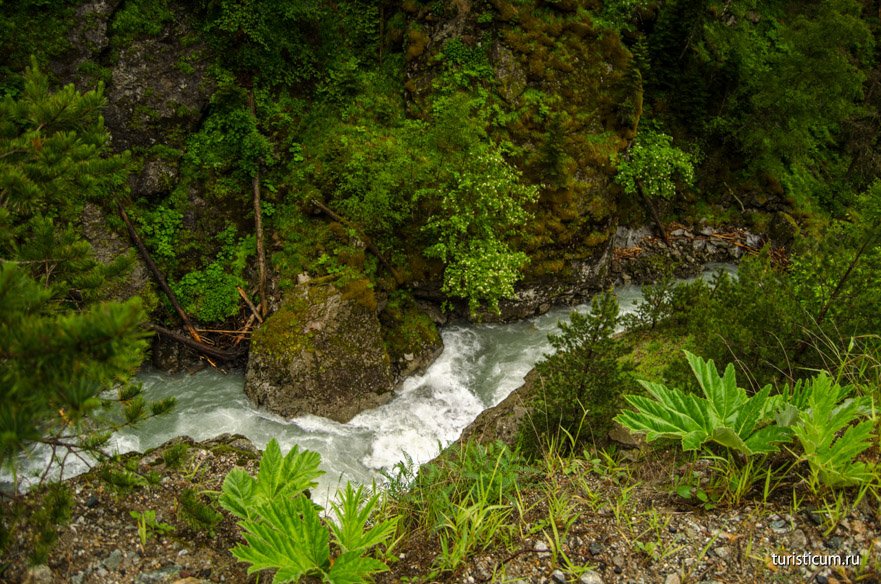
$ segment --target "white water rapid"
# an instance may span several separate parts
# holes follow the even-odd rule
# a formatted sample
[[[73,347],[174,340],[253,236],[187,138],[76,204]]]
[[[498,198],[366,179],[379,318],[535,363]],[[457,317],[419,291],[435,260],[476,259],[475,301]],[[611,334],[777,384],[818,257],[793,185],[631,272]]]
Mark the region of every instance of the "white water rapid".
[[[243,374],[226,374],[210,369],[191,375],[170,376],[156,371],[139,374],[147,400],[175,396],[178,405],[169,413],[113,435],[109,448],[120,453],[154,448],[175,436],[188,435],[199,442],[225,433],[242,433],[261,448],[274,436],[285,451],[295,444],[320,453],[325,474],[312,497],[322,503],[333,497],[336,488],[347,480],[369,483],[384,469],[390,469],[408,455],[417,466],[436,456],[441,448],[452,442],[485,409],[497,404],[523,383],[524,376],[551,348],[546,335],[558,330],[558,321],[567,320],[572,310],[587,311],[588,305],[555,309],[544,315],[509,324],[477,324],[448,326],[442,332],[444,351],[423,375],[409,378],[396,390],[394,398],[383,406],[362,412],[345,425],[311,415],[288,420],[255,408],[243,394]],[[622,314],[631,312],[642,295],[636,286],[616,288]],[[86,465],[71,460],[64,473],[66,478],[83,471]],[[45,468],[46,454],[28,461],[31,469]],[[733,271],[732,266],[708,266],[708,275],[721,268]],[[28,482],[26,471],[21,478]]]

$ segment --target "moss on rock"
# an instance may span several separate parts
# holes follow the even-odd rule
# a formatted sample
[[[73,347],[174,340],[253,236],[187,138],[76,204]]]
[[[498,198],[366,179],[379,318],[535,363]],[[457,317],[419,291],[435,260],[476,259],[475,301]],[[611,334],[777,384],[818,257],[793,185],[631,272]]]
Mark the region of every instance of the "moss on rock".
[[[307,282],[296,287],[287,296],[280,309],[266,320],[253,336],[244,391],[256,403],[284,417],[313,414],[345,422],[362,410],[379,405],[390,398],[394,382],[390,362],[381,334],[372,291],[365,281],[351,283],[343,294],[332,285],[313,285]]]

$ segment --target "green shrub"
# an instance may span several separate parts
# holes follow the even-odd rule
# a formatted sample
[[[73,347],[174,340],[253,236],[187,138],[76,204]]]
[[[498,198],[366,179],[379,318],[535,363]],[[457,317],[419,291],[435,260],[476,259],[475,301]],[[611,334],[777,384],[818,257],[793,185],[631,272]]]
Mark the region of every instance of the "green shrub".
[[[793,432],[803,449],[802,459],[807,461],[811,470],[809,481],[813,488],[820,484],[832,487],[841,487],[865,484],[877,478],[877,465],[856,460],[860,455],[871,447],[877,424],[877,417],[865,418],[870,411],[871,401],[865,397],[850,397],[853,388],[840,386],[825,371],[801,386],[796,386],[793,392],[803,406]]]
[[[123,45],[138,37],[159,35],[166,24],[174,19],[174,15],[169,8],[167,0],[136,0],[125,2],[122,9],[117,12],[111,25],[111,29],[114,34],[114,41],[117,46]]]
[[[777,452],[779,444],[789,442],[792,435],[790,428],[773,423],[780,407],[780,396],[770,396],[771,386],[766,386],[756,394],[748,396],[746,390],[737,387],[734,366],[729,364],[721,377],[712,360],[706,361],[686,351],[686,357],[703,392],[702,397],[656,383],[640,381],[650,396],[628,395],[625,399],[636,411],[624,411],[614,419],[631,431],[645,433],[648,441],[664,438],[680,440],[683,451],[700,450],[712,442],[747,456],[759,453]]]
[[[849,397],[853,389],[841,386],[824,371],[807,381],[799,382],[781,394],[770,396],[770,385],[749,397],[744,389],[737,387],[733,364],[729,364],[720,377],[714,363],[686,352],[686,356],[703,393],[702,397],[660,384],[641,381],[650,396],[627,396],[626,400],[636,411],[624,411],[614,419],[632,431],[646,434],[648,441],[664,438],[678,440],[685,451],[697,451],[713,460],[726,460],[713,455],[709,445],[721,446],[728,452],[737,452],[745,459],[744,469],[752,464],[754,455],[774,453],[797,438],[802,450],[796,461],[806,461],[810,469],[809,483],[815,492],[820,484],[832,488],[869,484],[878,480],[877,465],[857,458],[871,447],[877,424],[869,397]],[[726,472],[733,476],[738,474],[729,457]]]

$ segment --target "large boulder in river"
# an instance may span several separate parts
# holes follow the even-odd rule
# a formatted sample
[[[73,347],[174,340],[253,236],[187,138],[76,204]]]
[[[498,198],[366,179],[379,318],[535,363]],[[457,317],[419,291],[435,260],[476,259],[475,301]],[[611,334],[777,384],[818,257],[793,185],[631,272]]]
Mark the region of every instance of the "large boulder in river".
[[[286,417],[311,413],[345,423],[362,410],[380,405],[390,399],[394,383],[390,362],[381,334],[374,295],[365,281],[357,281],[342,291],[333,286],[308,283],[299,284],[285,299],[280,308],[253,335],[244,390],[251,400],[273,412]]]

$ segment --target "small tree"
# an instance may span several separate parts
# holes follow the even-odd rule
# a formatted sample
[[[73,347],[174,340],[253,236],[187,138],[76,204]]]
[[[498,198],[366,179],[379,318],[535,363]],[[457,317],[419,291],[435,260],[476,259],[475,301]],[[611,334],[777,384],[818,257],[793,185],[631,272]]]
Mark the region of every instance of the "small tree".
[[[524,224],[530,216],[524,206],[537,198],[537,187],[521,184],[518,172],[508,164],[494,146],[481,145],[473,159],[466,161],[464,168],[453,173],[451,188],[440,194],[440,212],[433,214],[425,228],[435,237],[436,242],[425,251],[426,256],[441,259],[445,264],[443,291],[450,296],[467,299],[473,313],[483,301],[496,312],[500,299],[514,297],[514,285],[520,276],[520,269],[529,260],[525,253],[512,250],[506,241],[514,229]]]
[[[52,94],[46,76],[34,65],[25,73],[23,90],[17,100],[7,96],[0,104],[0,464],[13,466],[19,454],[39,444],[47,445],[62,464],[70,455],[81,456],[82,450],[94,452],[108,439],[113,425],[99,415],[108,396],[105,392],[117,387],[117,399],[124,404],[125,421],[133,422],[145,416],[149,408],[140,395],[140,389],[127,381],[140,362],[146,344],[141,326],[146,317],[139,297],[122,302],[108,300],[110,288],[131,262],[125,257],[106,265],[96,259],[93,248],[73,228],[87,202],[110,202],[126,183],[127,156],[110,154],[109,137],[99,112],[104,102],[101,88],[82,94],[69,85]],[[153,414],[166,410],[172,403],[153,404]]]
[[[653,201],[660,199],[670,200],[676,195],[676,179],[690,185],[694,179],[693,159],[689,154],[673,146],[671,136],[651,129],[643,129],[637,136],[625,157],[617,163],[616,181],[628,195],[638,194],[649,209],[662,237],[667,241],[667,236]]]
[[[618,360],[623,354],[622,346],[613,339],[619,319],[619,306],[614,293],[606,292],[593,297],[590,312],[583,314],[572,312],[569,323],[560,323],[560,335],[549,335],[549,340],[556,352],[537,363],[538,383],[531,420],[525,421],[528,426],[521,429],[527,444],[556,436],[562,431],[575,438],[591,437],[594,441],[603,441],[611,428],[611,421],[621,404],[621,393],[629,377]]]

